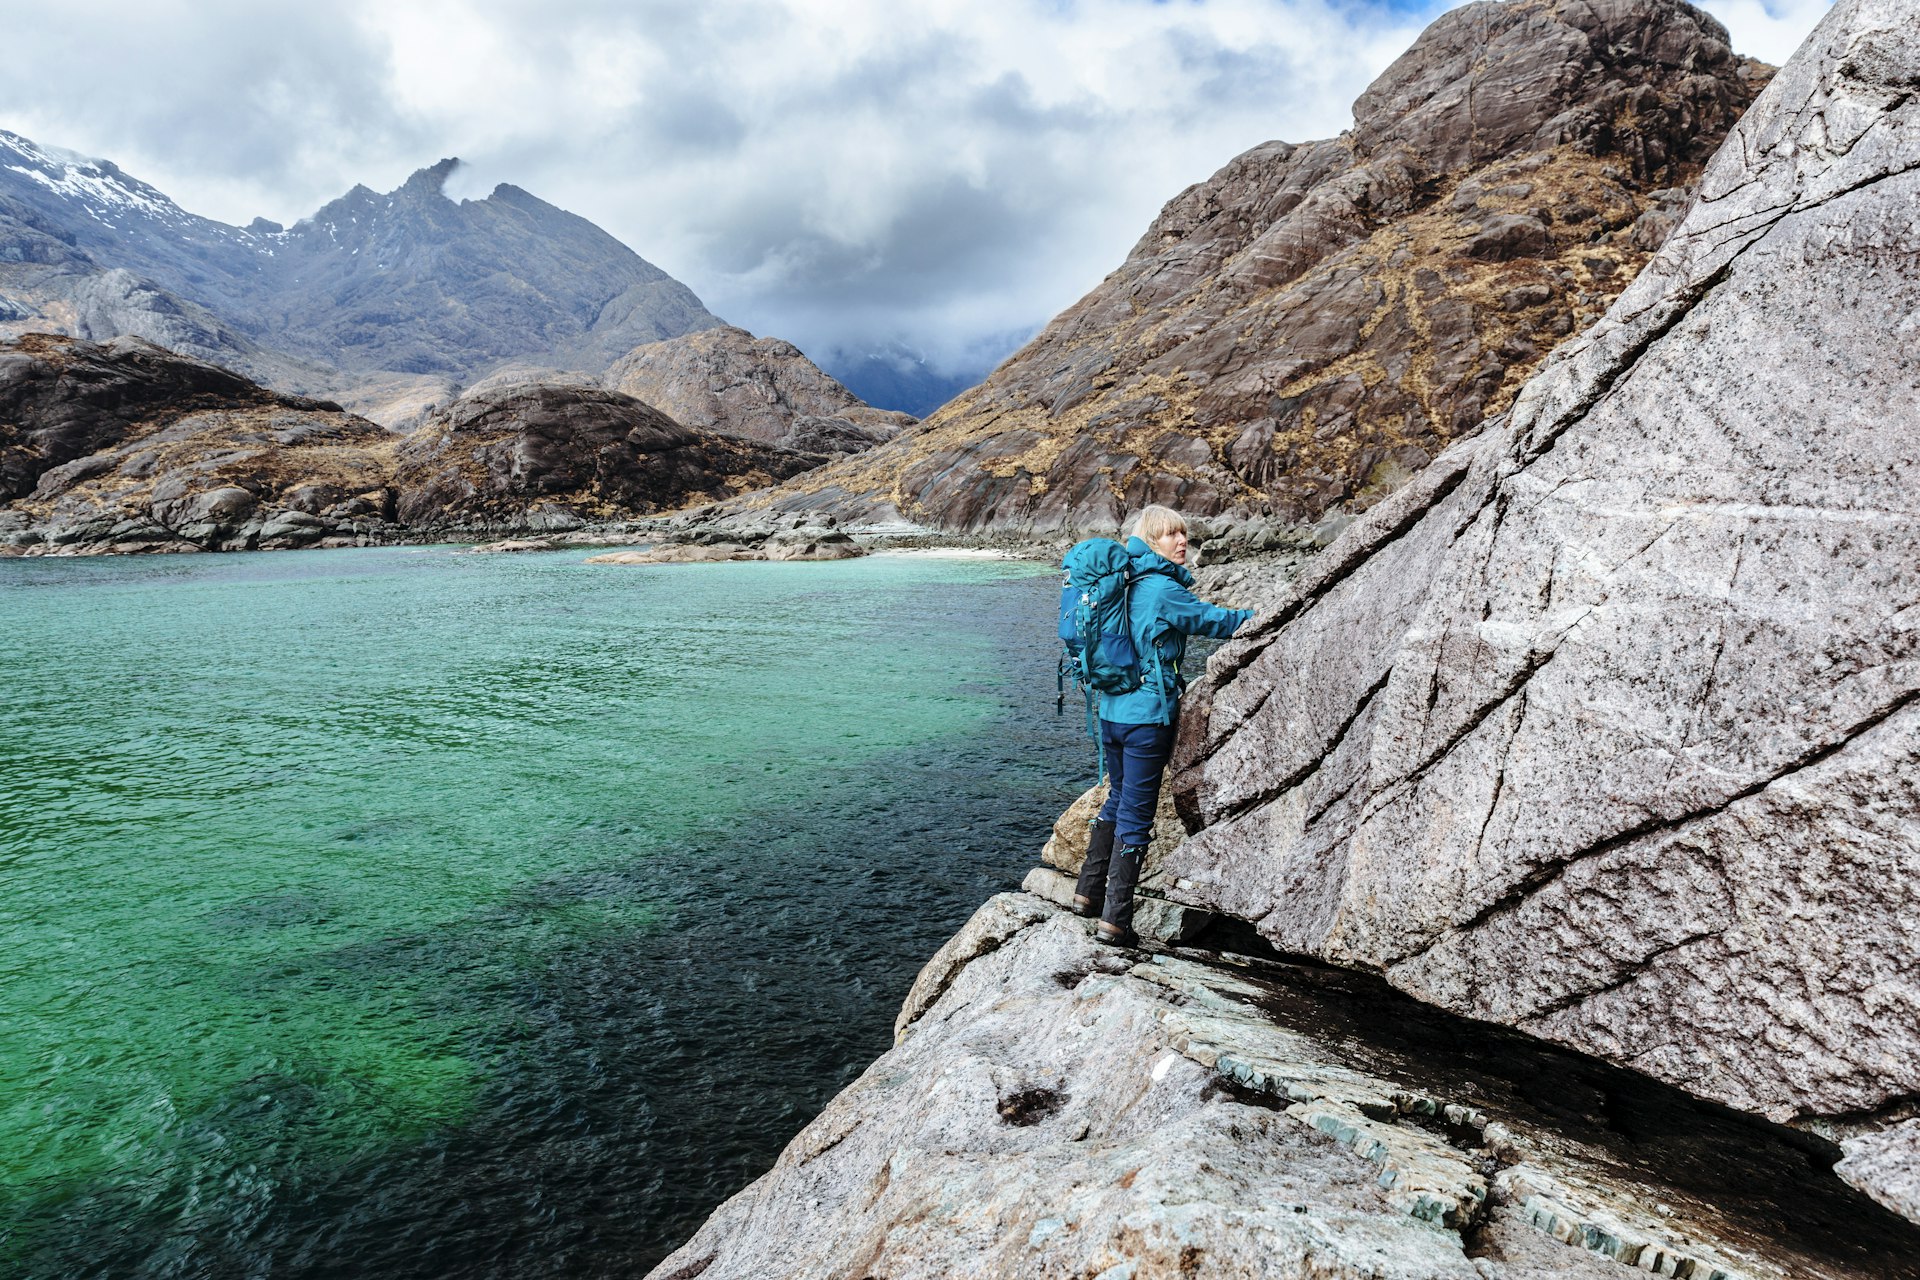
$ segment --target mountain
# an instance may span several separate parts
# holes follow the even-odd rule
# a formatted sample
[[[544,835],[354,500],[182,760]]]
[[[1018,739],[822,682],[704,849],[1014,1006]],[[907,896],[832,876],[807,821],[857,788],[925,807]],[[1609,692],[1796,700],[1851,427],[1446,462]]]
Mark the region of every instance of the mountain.
[[[503,369],[518,383],[540,369],[564,383],[620,365],[628,372],[664,355],[654,344],[726,328],[689,289],[588,221],[504,183],[483,200],[451,200],[444,187],[459,161],[444,159],[384,195],[360,185],[289,229],[260,219],[242,229],[187,213],[161,192],[115,166],[0,131],[0,340],[42,331],[98,341],[133,335],[196,359],[226,366],[280,391],[326,397],[394,429],[411,429]],[[745,348],[727,338],[697,348],[713,361],[714,399],[673,403],[694,416],[686,425],[838,455],[890,438],[911,418],[869,408],[785,342],[749,338]],[[691,386],[683,366],[672,389],[645,383],[668,400]],[[745,393],[748,384],[781,388],[769,398]]]
[[[615,362],[603,377],[604,385],[643,400],[684,424],[811,452],[842,455],[861,451],[894,437],[917,420],[907,414],[874,409],[815,365],[790,343],[725,325],[637,347]]]
[[[1116,271],[989,376],[898,440],[757,499],[781,508],[827,507],[846,515],[910,519],[947,530],[1109,528],[1147,501],[1169,502],[1196,513],[1243,512],[1303,523],[1376,501],[1510,400],[1555,343],[1590,324],[1638,272],[1688,205],[1699,171],[1771,71],[1732,53],[1717,21],[1678,0],[1507,0],[1448,11],[1356,101],[1353,129],[1323,143],[1262,143],[1170,201]]]
[[[234,229],[187,214],[156,189],[126,175],[110,162],[92,160],[0,131],[0,339],[46,331],[102,340],[124,334],[138,336],[199,359],[220,363],[291,391],[318,389],[329,370],[263,345],[228,317],[156,283],[150,270],[155,254],[169,258],[163,269],[172,277],[201,276],[236,258]]]
[[[0,298],[16,314],[33,305],[64,320],[46,289],[47,273],[23,267],[65,267],[68,280],[119,268],[187,307],[202,309],[234,332],[197,345],[244,354],[248,343],[350,373],[379,371],[467,378],[511,357],[598,371],[636,345],[720,324],[692,292],[591,223],[505,183],[483,200],[451,201],[442,189],[458,160],[443,160],[384,195],[359,186],[287,230],[262,220],[240,229],[187,213],[168,197],[115,167],[0,131],[0,263]],[[16,333],[27,316],[6,321]]]
[[[598,372],[635,345],[719,325],[692,292],[590,222],[504,183],[484,200],[453,201],[443,194],[443,184],[458,162],[445,159],[384,196],[359,186],[287,231],[262,233],[271,287],[246,310],[260,328],[291,349],[331,361],[346,369],[470,375],[502,360],[539,354],[555,365]]]

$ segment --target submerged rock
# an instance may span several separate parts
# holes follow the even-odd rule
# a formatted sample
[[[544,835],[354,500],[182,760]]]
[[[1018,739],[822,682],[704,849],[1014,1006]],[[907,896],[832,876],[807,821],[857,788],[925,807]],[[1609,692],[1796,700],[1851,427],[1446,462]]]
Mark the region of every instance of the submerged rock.
[[[1250,921],[1280,950],[1376,971],[1421,999],[1580,1049],[1733,1106],[1847,1137],[1904,1117],[1920,1083],[1920,576],[1920,369],[1908,341],[1920,303],[1920,27],[1896,0],[1843,0],[1756,104],[1705,174],[1693,211],[1599,325],[1563,348],[1484,435],[1454,449],[1341,536],[1246,634],[1222,650],[1184,718],[1174,786],[1193,837],[1167,860],[1173,897]],[[1862,1147],[1849,1175],[1890,1204],[1911,1206],[1911,1186]]]
[[[1341,975],[1198,953],[1118,953],[1091,940],[1086,925],[1025,894],[994,897],[922,972],[900,1015],[896,1044],[790,1143],[770,1172],[727,1203],[653,1277],[754,1277],[1229,1277],[1331,1280],[1507,1280],[1628,1275],[1621,1263],[1655,1274],[1754,1279],[1920,1276],[1920,1231],[1812,1169],[1820,1143],[1691,1101],[1675,1091],[1499,1032],[1485,1034]]]

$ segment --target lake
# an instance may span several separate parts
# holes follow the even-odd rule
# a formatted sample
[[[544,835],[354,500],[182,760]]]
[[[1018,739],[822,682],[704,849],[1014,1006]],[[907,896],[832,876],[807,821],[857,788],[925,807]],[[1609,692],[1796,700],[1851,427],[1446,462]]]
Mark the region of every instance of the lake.
[[[1054,714],[1056,570],[1032,562],[887,554],[839,563],[585,566],[582,552],[483,557],[436,547],[290,553],[0,562],[0,885],[0,1273],[36,1276],[632,1275],[664,1256],[891,1042],[891,1021],[914,973],[989,893],[1017,886],[1057,814],[1094,772],[1077,705]]]

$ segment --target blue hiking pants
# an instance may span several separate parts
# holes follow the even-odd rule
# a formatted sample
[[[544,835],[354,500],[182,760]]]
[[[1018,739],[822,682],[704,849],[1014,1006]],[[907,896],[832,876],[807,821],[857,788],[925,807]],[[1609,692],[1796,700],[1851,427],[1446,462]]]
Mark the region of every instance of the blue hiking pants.
[[[1111,792],[1098,817],[1115,822],[1115,847],[1145,846],[1150,840],[1163,774],[1173,748],[1175,730],[1172,725],[1124,724],[1101,720],[1101,731]]]
[[[1102,905],[1101,919],[1129,934],[1132,928],[1133,896],[1150,836],[1165,766],[1170,758],[1174,737],[1173,726],[1124,724],[1101,720],[1101,728],[1110,792],[1097,818],[1116,824],[1112,841],[1090,840],[1089,852],[1078,879],[1076,893]]]

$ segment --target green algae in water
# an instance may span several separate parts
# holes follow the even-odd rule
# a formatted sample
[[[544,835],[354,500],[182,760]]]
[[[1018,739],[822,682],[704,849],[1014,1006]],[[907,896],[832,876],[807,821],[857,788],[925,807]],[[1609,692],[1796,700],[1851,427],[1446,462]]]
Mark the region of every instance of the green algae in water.
[[[1047,571],[1021,563],[883,557],[839,564],[587,568],[576,553],[501,559],[408,549],[120,561],[0,563],[0,641],[8,655],[8,702],[0,717],[0,936],[6,1034],[0,1041],[0,1191],[19,1230],[0,1254],[31,1246],[36,1223],[75,1195],[101,1193],[186,1218],[315,1165],[351,1159],[463,1121],[516,1043],[507,993],[578,949],[607,949],[661,927],[658,906],[601,869],[681,856],[688,837],[815,800],[824,784],[909,747],[976,733],[996,709],[997,639],[972,622],[968,594]]]

